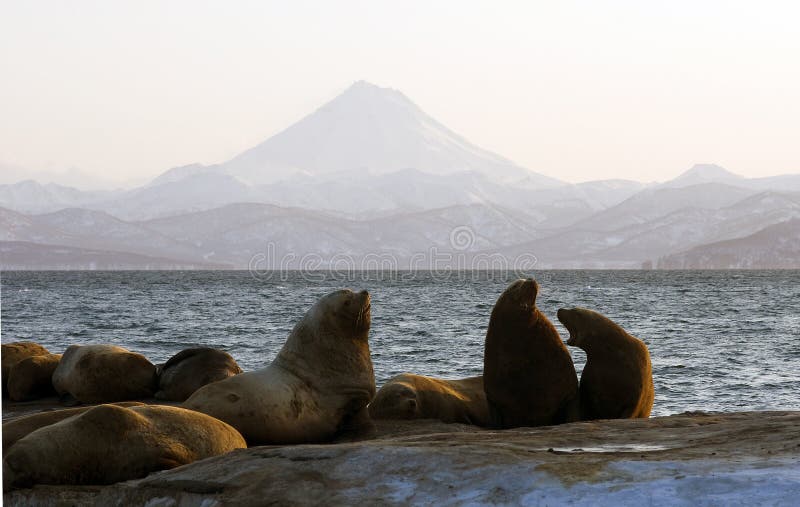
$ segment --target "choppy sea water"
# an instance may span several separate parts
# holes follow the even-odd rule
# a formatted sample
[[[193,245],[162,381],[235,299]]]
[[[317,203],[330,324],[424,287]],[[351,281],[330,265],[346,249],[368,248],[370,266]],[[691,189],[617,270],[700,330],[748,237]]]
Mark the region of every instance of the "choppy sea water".
[[[185,348],[202,345],[228,350],[246,371],[270,363],[293,326],[318,297],[338,288],[368,289],[372,296],[371,350],[378,386],[394,375],[407,372],[450,378],[481,375],[484,337],[492,306],[513,277],[494,273],[452,273],[448,276],[429,273],[400,273],[393,277],[359,272],[346,276],[290,273],[254,276],[246,272],[3,272],[0,321],[3,343],[32,339],[59,353],[71,344],[112,343],[144,354],[156,364]],[[664,415],[691,410],[732,411],[800,408],[800,271],[539,271],[532,274],[541,285],[537,306],[555,323],[565,341],[568,334],[555,317],[559,307],[584,306],[607,315],[646,343],[652,356],[656,397],[653,415]],[[579,373],[586,356],[578,349],[570,348]]]

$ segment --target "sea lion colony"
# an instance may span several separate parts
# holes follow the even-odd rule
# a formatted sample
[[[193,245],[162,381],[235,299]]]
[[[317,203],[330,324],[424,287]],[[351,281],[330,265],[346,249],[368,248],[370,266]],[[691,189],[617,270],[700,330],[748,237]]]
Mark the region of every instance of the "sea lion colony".
[[[371,317],[370,295],[365,291],[340,290],[320,298],[295,326],[273,362],[260,370],[244,373],[227,352],[206,348],[186,349],[158,367],[139,354],[111,345],[72,345],[59,357],[32,341],[2,344],[4,398],[12,391],[14,400],[26,400],[56,392],[73,403],[105,404],[46,412],[13,419],[3,425],[4,490],[40,484],[106,484],[136,478],[250,445],[316,443],[328,442],[344,432],[369,430],[372,419],[436,419],[495,428],[548,425],[602,418],[648,418],[653,402],[652,370],[646,345],[601,314],[581,308],[559,310],[558,317],[571,333],[567,344],[587,351],[587,364],[579,381],[569,354],[554,326],[535,305],[539,287],[533,279],[514,281],[499,297],[491,313],[485,343],[484,376],[449,381],[408,373],[392,378],[376,393],[368,340]],[[134,401],[153,397],[183,402],[182,408],[149,405]]]

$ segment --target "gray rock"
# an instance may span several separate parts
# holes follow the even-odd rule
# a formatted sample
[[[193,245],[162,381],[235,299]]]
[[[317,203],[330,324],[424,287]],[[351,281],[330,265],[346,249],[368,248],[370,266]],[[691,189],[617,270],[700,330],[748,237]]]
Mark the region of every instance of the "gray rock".
[[[367,440],[318,445],[256,447],[244,449],[137,480],[106,487],[58,488],[39,486],[5,495],[6,505],[146,505],[150,506],[285,505],[332,505],[377,504],[452,505],[472,504],[557,505],[569,502],[575,505],[638,505],[652,501],[670,505],[749,504],[791,504],[800,491],[800,463],[797,458],[800,441],[800,412],[754,412],[716,414],[692,413],[649,419],[593,421],[548,427],[493,431],[468,426],[427,421],[379,421],[376,432]]]

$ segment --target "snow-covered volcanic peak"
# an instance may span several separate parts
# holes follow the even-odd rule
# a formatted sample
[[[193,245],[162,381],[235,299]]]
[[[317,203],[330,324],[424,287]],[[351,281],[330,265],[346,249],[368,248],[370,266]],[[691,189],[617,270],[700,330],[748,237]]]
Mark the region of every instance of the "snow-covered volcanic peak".
[[[300,121],[255,147],[246,151],[223,165],[225,172],[251,184],[271,183],[298,175],[321,176],[338,173],[385,174],[405,169],[414,169],[426,173],[440,175],[466,171],[475,171],[497,180],[514,181],[531,177],[543,186],[559,185],[558,181],[529,171],[500,156],[475,146],[428,115],[399,91],[360,81],[355,83],[340,95]]]
[[[714,164],[695,164],[694,166],[677,177],[663,184],[663,186],[672,187],[683,187],[705,183],[725,183],[733,185],[744,182],[742,177],[729,171],[722,167]]]

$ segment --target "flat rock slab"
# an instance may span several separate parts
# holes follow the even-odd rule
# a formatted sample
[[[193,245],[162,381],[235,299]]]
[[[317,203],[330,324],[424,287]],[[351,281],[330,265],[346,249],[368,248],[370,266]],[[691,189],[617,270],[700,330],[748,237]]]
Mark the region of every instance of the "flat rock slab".
[[[473,505],[494,504],[517,505],[794,505],[800,494],[800,412],[752,412],[716,414],[692,413],[641,420],[615,420],[497,431],[431,421],[381,422],[367,439],[323,445],[252,447],[139,479],[106,487],[57,487],[41,486],[4,495],[6,505],[130,505],[165,506],[413,504],[418,505]]]

